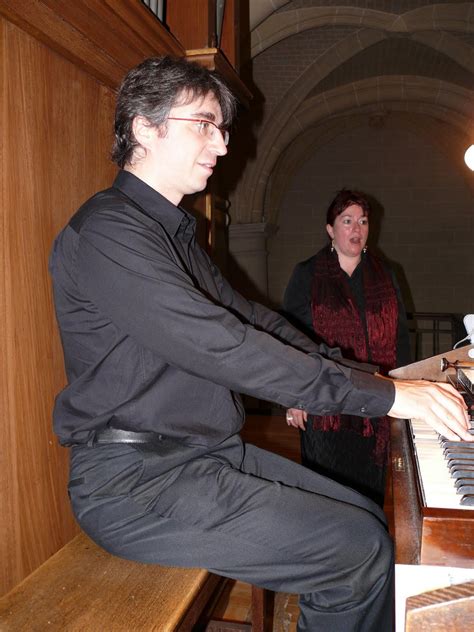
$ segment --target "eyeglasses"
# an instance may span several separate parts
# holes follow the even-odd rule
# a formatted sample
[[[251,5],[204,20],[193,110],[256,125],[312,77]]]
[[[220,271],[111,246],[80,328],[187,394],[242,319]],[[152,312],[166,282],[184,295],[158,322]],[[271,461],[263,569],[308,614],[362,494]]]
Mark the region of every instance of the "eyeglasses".
[[[226,130],[221,128],[213,122],[209,120],[203,119],[198,119],[175,117],[168,117],[168,120],[186,121],[196,123],[198,130],[199,134],[207,138],[213,138],[216,129],[218,130],[222,136],[225,145],[227,146],[229,142],[229,132]]]

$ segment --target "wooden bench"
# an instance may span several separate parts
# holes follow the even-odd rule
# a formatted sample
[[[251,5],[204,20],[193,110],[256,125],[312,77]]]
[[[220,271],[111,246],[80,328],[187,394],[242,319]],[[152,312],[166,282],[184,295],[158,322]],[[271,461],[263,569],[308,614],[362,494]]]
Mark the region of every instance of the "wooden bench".
[[[170,632],[190,632],[206,611],[225,579],[202,569],[185,569],[143,564],[126,560],[109,555],[82,532],[0,600],[0,628],[1,632]],[[264,590],[252,586],[252,624],[210,621],[205,630],[215,632],[232,630],[244,632],[264,632]]]

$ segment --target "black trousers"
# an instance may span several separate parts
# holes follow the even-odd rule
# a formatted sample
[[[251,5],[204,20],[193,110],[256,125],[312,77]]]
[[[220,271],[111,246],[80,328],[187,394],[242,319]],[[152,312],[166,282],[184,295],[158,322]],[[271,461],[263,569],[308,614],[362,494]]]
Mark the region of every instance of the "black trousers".
[[[202,454],[202,449],[177,446],[161,454],[144,446],[118,444],[72,447],[70,493],[74,513],[83,530],[100,545],[113,554],[138,561],[175,566],[202,567],[221,575],[252,583],[272,590],[299,594],[301,614],[298,623],[298,632],[388,632],[392,630],[394,569],[392,547],[381,509],[364,496],[286,459],[241,442],[239,437],[233,437],[211,452]]]

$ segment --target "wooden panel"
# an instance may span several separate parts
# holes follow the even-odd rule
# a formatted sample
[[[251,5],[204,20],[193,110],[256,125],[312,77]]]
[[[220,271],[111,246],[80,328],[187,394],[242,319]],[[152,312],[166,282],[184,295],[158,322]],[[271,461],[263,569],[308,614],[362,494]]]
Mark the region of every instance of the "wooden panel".
[[[53,238],[84,199],[112,181],[115,169],[109,159],[114,103],[113,92],[128,69],[147,56],[170,53],[183,56],[184,49],[138,0],[0,0],[0,84],[2,109],[0,115],[1,216],[0,233],[2,256],[0,267],[0,346],[2,357],[0,379],[0,412],[3,421],[0,431],[0,595],[11,588],[69,540],[76,531],[66,493],[68,454],[58,447],[51,428],[51,413],[54,397],[65,382],[62,354],[54,316],[47,261]],[[215,50],[200,56],[204,65],[218,67],[248,99],[248,92],[224,57]]]
[[[230,223],[230,217],[228,211],[228,203],[217,196],[210,196],[208,208],[210,229],[209,242],[209,247],[212,258],[223,274],[227,279],[228,273],[228,226]]]
[[[233,92],[244,107],[248,108],[252,95],[244,83],[236,73],[221,51],[215,48],[199,49],[186,50],[186,56],[190,61],[194,61],[202,65],[211,70],[215,70],[220,73],[227,82]]]
[[[220,200],[216,195],[210,192],[204,192],[184,197],[181,205],[196,218],[197,222],[196,231],[196,237],[198,242],[212,258],[214,263],[218,266],[221,272],[226,276],[228,251],[227,238],[227,227],[229,218],[224,201]]]
[[[391,468],[393,511],[389,525],[395,544],[396,563],[409,564],[428,564],[474,568],[474,512],[469,510],[428,507],[424,505],[419,476],[414,457],[413,446],[406,420],[393,420],[391,426]]]
[[[434,564],[448,566],[456,566],[470,568],[474,568],[474,513],[466,510],[447,510],[423,508],[422,540],[420,560],[421,564]]]
[[[423,379],[433,381],[439,381],[443,382],[447,381],[447,375],[451,375],[455,374],[455,369],[449,369],[446,371],[442,371],[441,364],[442,359],[446,358],[449,362],[469,360],[468,352],[472,349],[474,349],[474,345],[466,345],[466,346],[437,355],[431,357],[393,370],[389,372],[390,376],[397,379],[405,379],[410,380]]]
[[[238,75],[239,63],[240,32],[239,28],[241,11],[238,0],[227,0],[222,28],[222,49],[216,48],[216,26],[215,3],[209,0],[183,0],[179,2],[172,2],[167,4],[167,24],[173,34],[185,48],[187,58],[203,65],[209,69],[218,71],[225,79],[244,107],[248,108],[252,95]]]
[[[221,39],[219,46],[229,62],[238,72],[240,67],[239,50],[240,31],[239,8],[240,3],[239,0],[226,0],[225,4],[225,8],[222,26]]]
[[[207,48],[216,46],[216,21],[215,2],[212,0],[181,0],[178,2],[168,2],[166,10],[166,21],[171,31],[177,39],[186,49]]]
[[[171,53],[179,56],[184,55],[184,49],[139,0],[40,0],[0,0],[0,14],[37,38],[109,87],[117,87],[126,71],[147,57],[154,55]]]
[[[392,420],[391,424],[390,473],[391,487],[389,495],[391,502],[391,511],[389,515],[389,528],[395,543],[395,562],[401,564],[419,564],[422,521],[417,493],[414,485],[415,473],[410,451],[406,420]]]
[[[222,31],[220,47],[226,57],[240,76],[241,68],[243,71],[251,59],[250,16],[249,2],[238,0],[226,0],[226,7]]]
[[[467,582],[463,584],[459,584],[413,596],[407,599],[406,614],[406,632],[444,632],[451,630],[458,632],[471,632],[474,628],[474,582]]]
[[[1,564],[0,593],[5,592],[51,555],[76,532],[66,493],[68,455],[65,449],[59,448],[51,427],[51,413],[55,395],[64,384],[63,360],[54,316],[47,260],[53,238],[81,202],[92,193],[110,183],[116,170],[108,158],[111,141],[110,127],[113,116],[113,94],[85,74],[10,23],[0,19],[2,38],[2,108],[1,119],[2,173],[2,280],[0,300],[2,319],[2,377],[0,397],[3,403],[0,443],[2,450],[0,498],[0,554]]]

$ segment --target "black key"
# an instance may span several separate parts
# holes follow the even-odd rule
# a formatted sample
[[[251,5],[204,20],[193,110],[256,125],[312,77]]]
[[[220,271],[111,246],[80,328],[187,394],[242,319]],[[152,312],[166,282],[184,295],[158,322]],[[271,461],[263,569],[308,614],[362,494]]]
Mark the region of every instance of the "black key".
[[[451,471],[453,467],[462,466],[460,467],[468,466],[472,465],[474,463],[473,459],[457,458],[459,459],[453,458],[448,458],[447,463],[448,467]]]
[[[458,449],[461,447],[469,451],[474,451],[474,442],[460,441],[444,441],[443,440],[442,445],[445,450],[447,449],[454,448]]]
[[[462,460],[458,460],[457,463],[455,460],[450,466],[449,462],[448,465],[449,469],[458,468],[465,469],[470,471],[474,471],[474,460],[470,459],[466,459]]]
[[[461,478],[455,481],[455,486],[458,491],[464,486],[470,486],[474,485],[474,481],[470,478]]]
[[[470,482],[457,488],[457,493],[464,496],[465,495],[474,495],[474,482]]]
[[[463,485],[464,484],[465,484],[469,485],[474,484],[474,475],[470,474],[472,475],[455,477],[454,480],[455,485],[457,489]]]
[[[470,478],[474,477],[474,468],[472,469],[467,469],[459,467],[460,468],[455,468],[451,470],[451,474],[452,478],[456,479],[463,478]]]
[[[461,450],[457,451],[453,449],[449,449],[444,452],[444,455],[447,460],[455,459],[474,460],[474,452],[468,452]]]
[[[474,506],[474,494],[468,494],[462,498],[461,499],[460,504],[464,506]]]

